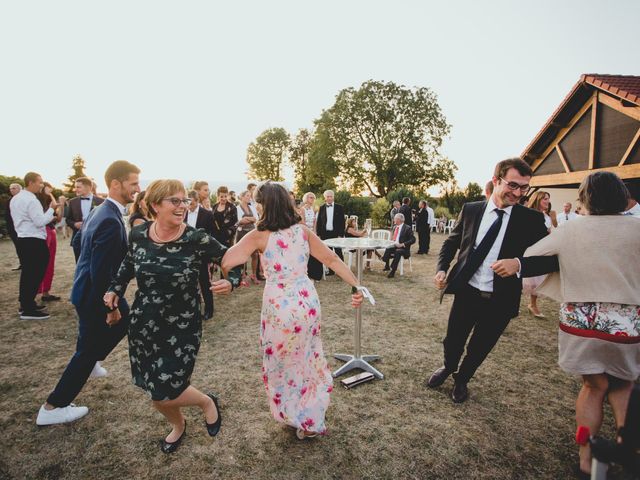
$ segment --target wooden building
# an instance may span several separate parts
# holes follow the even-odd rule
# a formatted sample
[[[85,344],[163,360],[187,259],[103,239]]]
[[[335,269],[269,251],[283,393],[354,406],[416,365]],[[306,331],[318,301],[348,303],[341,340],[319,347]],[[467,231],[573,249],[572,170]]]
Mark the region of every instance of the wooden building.
[[[558,191],[552,197],[552,202],[559,207],[559,202],[572,201],[576,195],[575,190],[583,179],[593,171],[604,170],[613,172],[624,179],[636,197],[640,183],[640,76],[584,74],[520,156],[533,168],[532,186],[546,189],[570,189],[562,194]]]

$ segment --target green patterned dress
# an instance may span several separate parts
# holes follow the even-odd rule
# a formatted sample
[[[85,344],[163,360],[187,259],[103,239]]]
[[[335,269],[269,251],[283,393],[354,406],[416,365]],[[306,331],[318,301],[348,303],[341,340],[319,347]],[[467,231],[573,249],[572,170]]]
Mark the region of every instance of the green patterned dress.
[[[131,309],[128,336],[131,367],[134,384],[145,390],[153,400],[168,400],[177,398],[189,385],[201,339],[202,327],[198,281],[200,266],[203,262],[219,262],[227,249],[204,231],[187,226],[181,237],[174,241],[165,243],[154,243],[148,235],[151,222],[133,228],[130,235],[129,250],[109,290],[122,298],[131,279],[135,276],[138,286]],[[235,287],[240,279],[240,269],[233,269],[228,278]]]

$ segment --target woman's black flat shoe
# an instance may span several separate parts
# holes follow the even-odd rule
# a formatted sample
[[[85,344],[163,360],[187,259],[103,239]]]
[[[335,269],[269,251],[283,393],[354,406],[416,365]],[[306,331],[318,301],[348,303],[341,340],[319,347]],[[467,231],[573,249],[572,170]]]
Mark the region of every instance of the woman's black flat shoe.
[[[168,442],[164,438],[161,443],[161,451],[166,454],[168,454],[176,452],[186,434],[186,420],[185,418],[184,430],[180,437],[174,442]]]
[[[221,426],[222,419],[220,409],[218,403],[218,398],[213,394],[209,393],[207,396],[212,399],[216,407],[217,412],[218,416],[217,420],[213,423],[207,423],[205,418],[205,423],[208,433],[211,437],[215,436],[219,433]]]

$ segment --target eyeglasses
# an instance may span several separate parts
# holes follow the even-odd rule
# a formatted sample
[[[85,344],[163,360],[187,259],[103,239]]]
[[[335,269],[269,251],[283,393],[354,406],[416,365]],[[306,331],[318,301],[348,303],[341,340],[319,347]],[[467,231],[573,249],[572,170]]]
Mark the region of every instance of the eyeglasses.
[[[500,177],[499,176],[500,180],[504,181],[506,185],[509,189],[513,191],[518,189],[524,194],[528,192],[530,188],[530,185],[528,184],[521,185],[515,182],[509,182],[504,179],[504,178]]]
[[[169,197],[171,198],[166,198],[162,200],[171,202],[174,207],[178,207],[183,206],[181,205],[187,206],[191,203],[191,199],[190,198],[186,198],[182,199],[175,197]]]

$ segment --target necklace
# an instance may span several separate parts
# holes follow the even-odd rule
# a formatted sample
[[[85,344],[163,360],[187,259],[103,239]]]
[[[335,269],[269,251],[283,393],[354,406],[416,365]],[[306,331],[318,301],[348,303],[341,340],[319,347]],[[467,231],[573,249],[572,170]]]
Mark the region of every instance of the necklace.
[[[178,229],[178,233],[169,239],[165,240],[158,234],[157,225],[157,221],[153,223],[153,226],[154,234],[158,240],[162,243],[168,243],[173,241],[177,239],[181,234],[182,227],[181,225]]]

